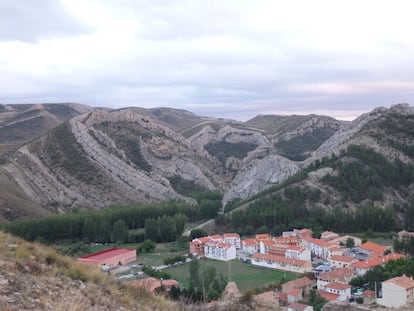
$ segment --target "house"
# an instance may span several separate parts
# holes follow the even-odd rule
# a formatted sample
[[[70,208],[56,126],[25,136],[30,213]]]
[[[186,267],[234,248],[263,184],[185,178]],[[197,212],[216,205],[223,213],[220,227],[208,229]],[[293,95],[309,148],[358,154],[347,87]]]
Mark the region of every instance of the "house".
[[[325,287],[325,292],[338,295],[337,299],[335,300],[342,302],[348,301],[348,300],[351,296],[351,287],[350,285],[341,283],[334,282],[332,283],[328,283]]]
[[[292,245],[288,246],[285,252],[285,257],[289,258],[293,258],[302,260],[309,261],[311,260],[311,254],[310,250],[304,247],[300,247],[295,245]]]
[[[363,303],[366,304],[370,304],[374,302],[375,302],[375,291],[369,290],[365,290],[363,293]]]
[[[270,246],[268,249],[268,253],[271,254],[279,256],[286,257],[286,251],[289,246],[290,245],[284,244],[277,244]]]
[[[207,237],[216,242],[223,242],[223,236],[218,234],[213,235]]]
[[[372,242],[368,241],[368,242],[361,244],[359,247],[364,250],[368,251],[378,256],[378,255],[380,256],[384,255],[384,252],[388,250],[388,248]]]
[[[283,284],[282,285],[282,291],[286,293],[293,289],[299,289],[301,294],[301,298],[308,295],[309,294],[311,289],[312,289],[313,283],[310,279],[306,277],[303,277],[298,279],[287,282]]]
[[[320,239],[323,241],[327,242],[335,239],[339,237],[340,236],[336,233],[331,231],[325,231],[321,233],[321,235]]]
[[[382,282],[382,298],[377,299],[377,303],[383,306],[390,308],[399,308],[407,304],[408,300],[414,299],[414,279],[404,276],[399,276]]]
[[[255,237],[258,242],[263,241],[267,241],[271,240],[271,238],[269,234],[256,234],[256,236]]]
[[[143,279],[137,280],[136,280],[129,283],[133,286],[142,288],[149,292],[153,293],[157,292],[161,290],[170,291],[172,287],[179,287],[179,283],[175,280],[171,279],[158,279],[151,277]]]
[[[255,238],[249,238],[251,239],[242,240],[241,243],[241,247],[242,251],[249,254],[253,254],[257,252],[257,242]]]
[[[332,269],[330,265],[320,265],[316,267],[313,270],[313,272],[315,276],[316,277],[321,274],[327,272],[331,271]]]
[[[410,232],[405,230],[401,230],[403,231],[398,232],[398,239],[399,241],[408,240],[414,237],[414,232]]]
[[[327,257],[328,259],[333,256],[337,255],[338,256],[343,256],[344,254],[344,253],[343,249],[335,244],[328,243],[330,244],[327,247]]]
[[[288,236],[286,237],[275,237],[271,240],[276,244],[289,245],[300,245],[300,240],[298,237],[294,236]]]
[[[227,243],[222,242],[218,242],[211,240],[205,244],[204,252],[204,256],[207,258],[219,260],[223,261],[227,261],[231,260],[236,259],[236,250],[235,246],[232,245]]]
[[[286,306],[288,305],[287,298],[288,300],[287,295],[287,294],[281,291],[279,293],[278,291],[279,299],[279,305],[282,306]]]
[[[290,303],[292,303],[297,302],[303,299],[303,297],[301,293],[301,290],[299,289],[294,288],[286,292],[288,305]]]
[[[359,276],[363,276],[366,272],[374,267],[379,265],[383,265],[387,262],[391,260],[395,260],[401,258],[405,258],[405,256],[397,253],[392,253],[394,254],[390,254],[383,256],[371,258],[367,260],[355,262],[351,264],[351,268],[354,268]]]
[[[296,233],[293,231],[283,231],[282,233],[282,237],[297,237]]]
[[[84,264],[89,265],[100,267],[104,265],[111,268],[115,267],[119,265],[124,265],[136,261],[137,257],[136,249],[124,248],[120,248],[114,247],[81,257],[77,259],[77,262]]]
[[[264,254],[256,253],[251,256],[253,266],[256,265],[271,268],[299,273],[304,273],[312,271],[312,265],[310,261],[305,261],[297,259],[293,259],[275,255],[269,254]]]
[[[318,291],[319,296],[320,296],[329,302],[334,301],[338,301],[339,295],[337,294],[332,293],[323,291]]]
[[[241,247],[240,238],[239,234],[235,233],[227,233],[223,234],[223,240],[224,242],[232,245],[236,247],[236,249],[240,249]]]
[[[307,241],[310,249],[313,256],[323,259],[327,259],[328,255],[328,248],[327,250],[328,243],[319,239],[312,238],[308,239],[303,239]]]
[[[357,262],[356,258],[346,256],[342,256],[334,255],[329,258],[328,259],[329,265],[334,268],[341,268],[350,267],[352,263]]]
[[[287,308],[287,311],[314,311],[313,306],[311,306],[304,304],[296,302],[289,304]]]
[[[276,244],[271,240],[262,240],[260,241],[259,242],[259,252],[262,254],[267,254],[269,252],[269,248]]]
[[[299,230],[297,229],[292,230],[296,233],[296,236],[302,239],[307,238],[312,238],[313,234],[313,231],[311,229],[307,229],[306,228],[302,229]]]
[[[208,237],[201,237],[199,238],[194,239],[190,242],[189,243],[189,253],[197,256],[204,256],[204,252],[205,244],[209,241],[211,241],[212,240]]]
[[[349,268],[339,268],[328,272],[322,273],[320,273],[317,277],[317,286],[318,290],[320,290],[324,291],[327,284],[333,283],[337,283],[348,284],[351,279],[356,276],[357,276],[357,272],[353,269]]]

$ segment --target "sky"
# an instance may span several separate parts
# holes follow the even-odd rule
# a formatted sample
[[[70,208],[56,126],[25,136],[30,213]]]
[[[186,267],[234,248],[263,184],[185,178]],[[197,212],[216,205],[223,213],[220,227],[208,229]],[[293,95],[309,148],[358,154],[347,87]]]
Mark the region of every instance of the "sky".
[[[294,0],[178,0],[174,1],[160,0],[0,0],[0,104],[23,103],[76,102],[92,106],[117,108],[134,106],[147,108],[166,107],[185,109],[200,115],[246,120],[260,114],[322,114],[345,120],[350,120],[379,106],[388,106],[399,103],[414,104],[414,5],[414,1]]]

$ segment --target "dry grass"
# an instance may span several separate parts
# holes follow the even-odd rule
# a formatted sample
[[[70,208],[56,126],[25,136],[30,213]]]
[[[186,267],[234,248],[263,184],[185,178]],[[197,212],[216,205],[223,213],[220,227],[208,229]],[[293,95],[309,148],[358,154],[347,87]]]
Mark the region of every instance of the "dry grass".
[[[175,303],[161,296],[155,296],[144,291],[120,282],[116,279],[104,273],[97,268],[78,264],[71,258],[60,255],[54,250],[37,243],[30,243],[0,231],[0,310],[74,310],[162,310],[177,311],[183,309]]]

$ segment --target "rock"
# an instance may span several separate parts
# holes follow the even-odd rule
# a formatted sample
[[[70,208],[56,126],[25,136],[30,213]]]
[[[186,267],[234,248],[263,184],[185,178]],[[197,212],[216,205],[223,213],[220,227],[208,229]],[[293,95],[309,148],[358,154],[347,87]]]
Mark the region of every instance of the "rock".
[[[252,159],[245,165],[242,168],[237,174],[232,183],[229,190],[225,192],[222,202],[224,207],[229,202],[237,198],[245,199],[257,193],[266,189],[272,185],[283,181],[300,170],[299,166],[295,162],[278,155],[274,154],[272,155],[268,155],[261,159]],[[249,158],[253,158],[252,154],[249,154]]]
[[[230,300],[239,299],[241,296],[241,294],[235,282],[228,282],[222,294],[222,300]]]

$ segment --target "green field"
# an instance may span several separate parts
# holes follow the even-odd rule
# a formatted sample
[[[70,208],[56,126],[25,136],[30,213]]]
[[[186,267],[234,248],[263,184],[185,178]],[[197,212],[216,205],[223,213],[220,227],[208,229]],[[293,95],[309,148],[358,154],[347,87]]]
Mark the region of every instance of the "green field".
[[[182,255],[188,248],[188,244],[184,243],[174,242],[168,243],[158,243],[155,249],[149,253],[138,253],[138,262],[142,263],[149,266],[157,266],[164,265],[164,258],[168,257],[172,257],[178,255]]]
[[[253,289],[265,286],[266,284],[279,282],[285,278],[286,281],[296,279],[299,275],[292,273],[279,271],[272,269],[257,267],[237,260],[233,260],[229,262],[225,262],[207,259],[200,260],[201,271],[204,267],[213,266],[216,268],[217,272],[223,274],[230,281],[235,281],[240,291],[243,292],[248,289]],[[188,287],[189,271],[189,263],[166,269],[167,272],[171,274],[172,278],[177,280],[180,284],[181,287]]]

